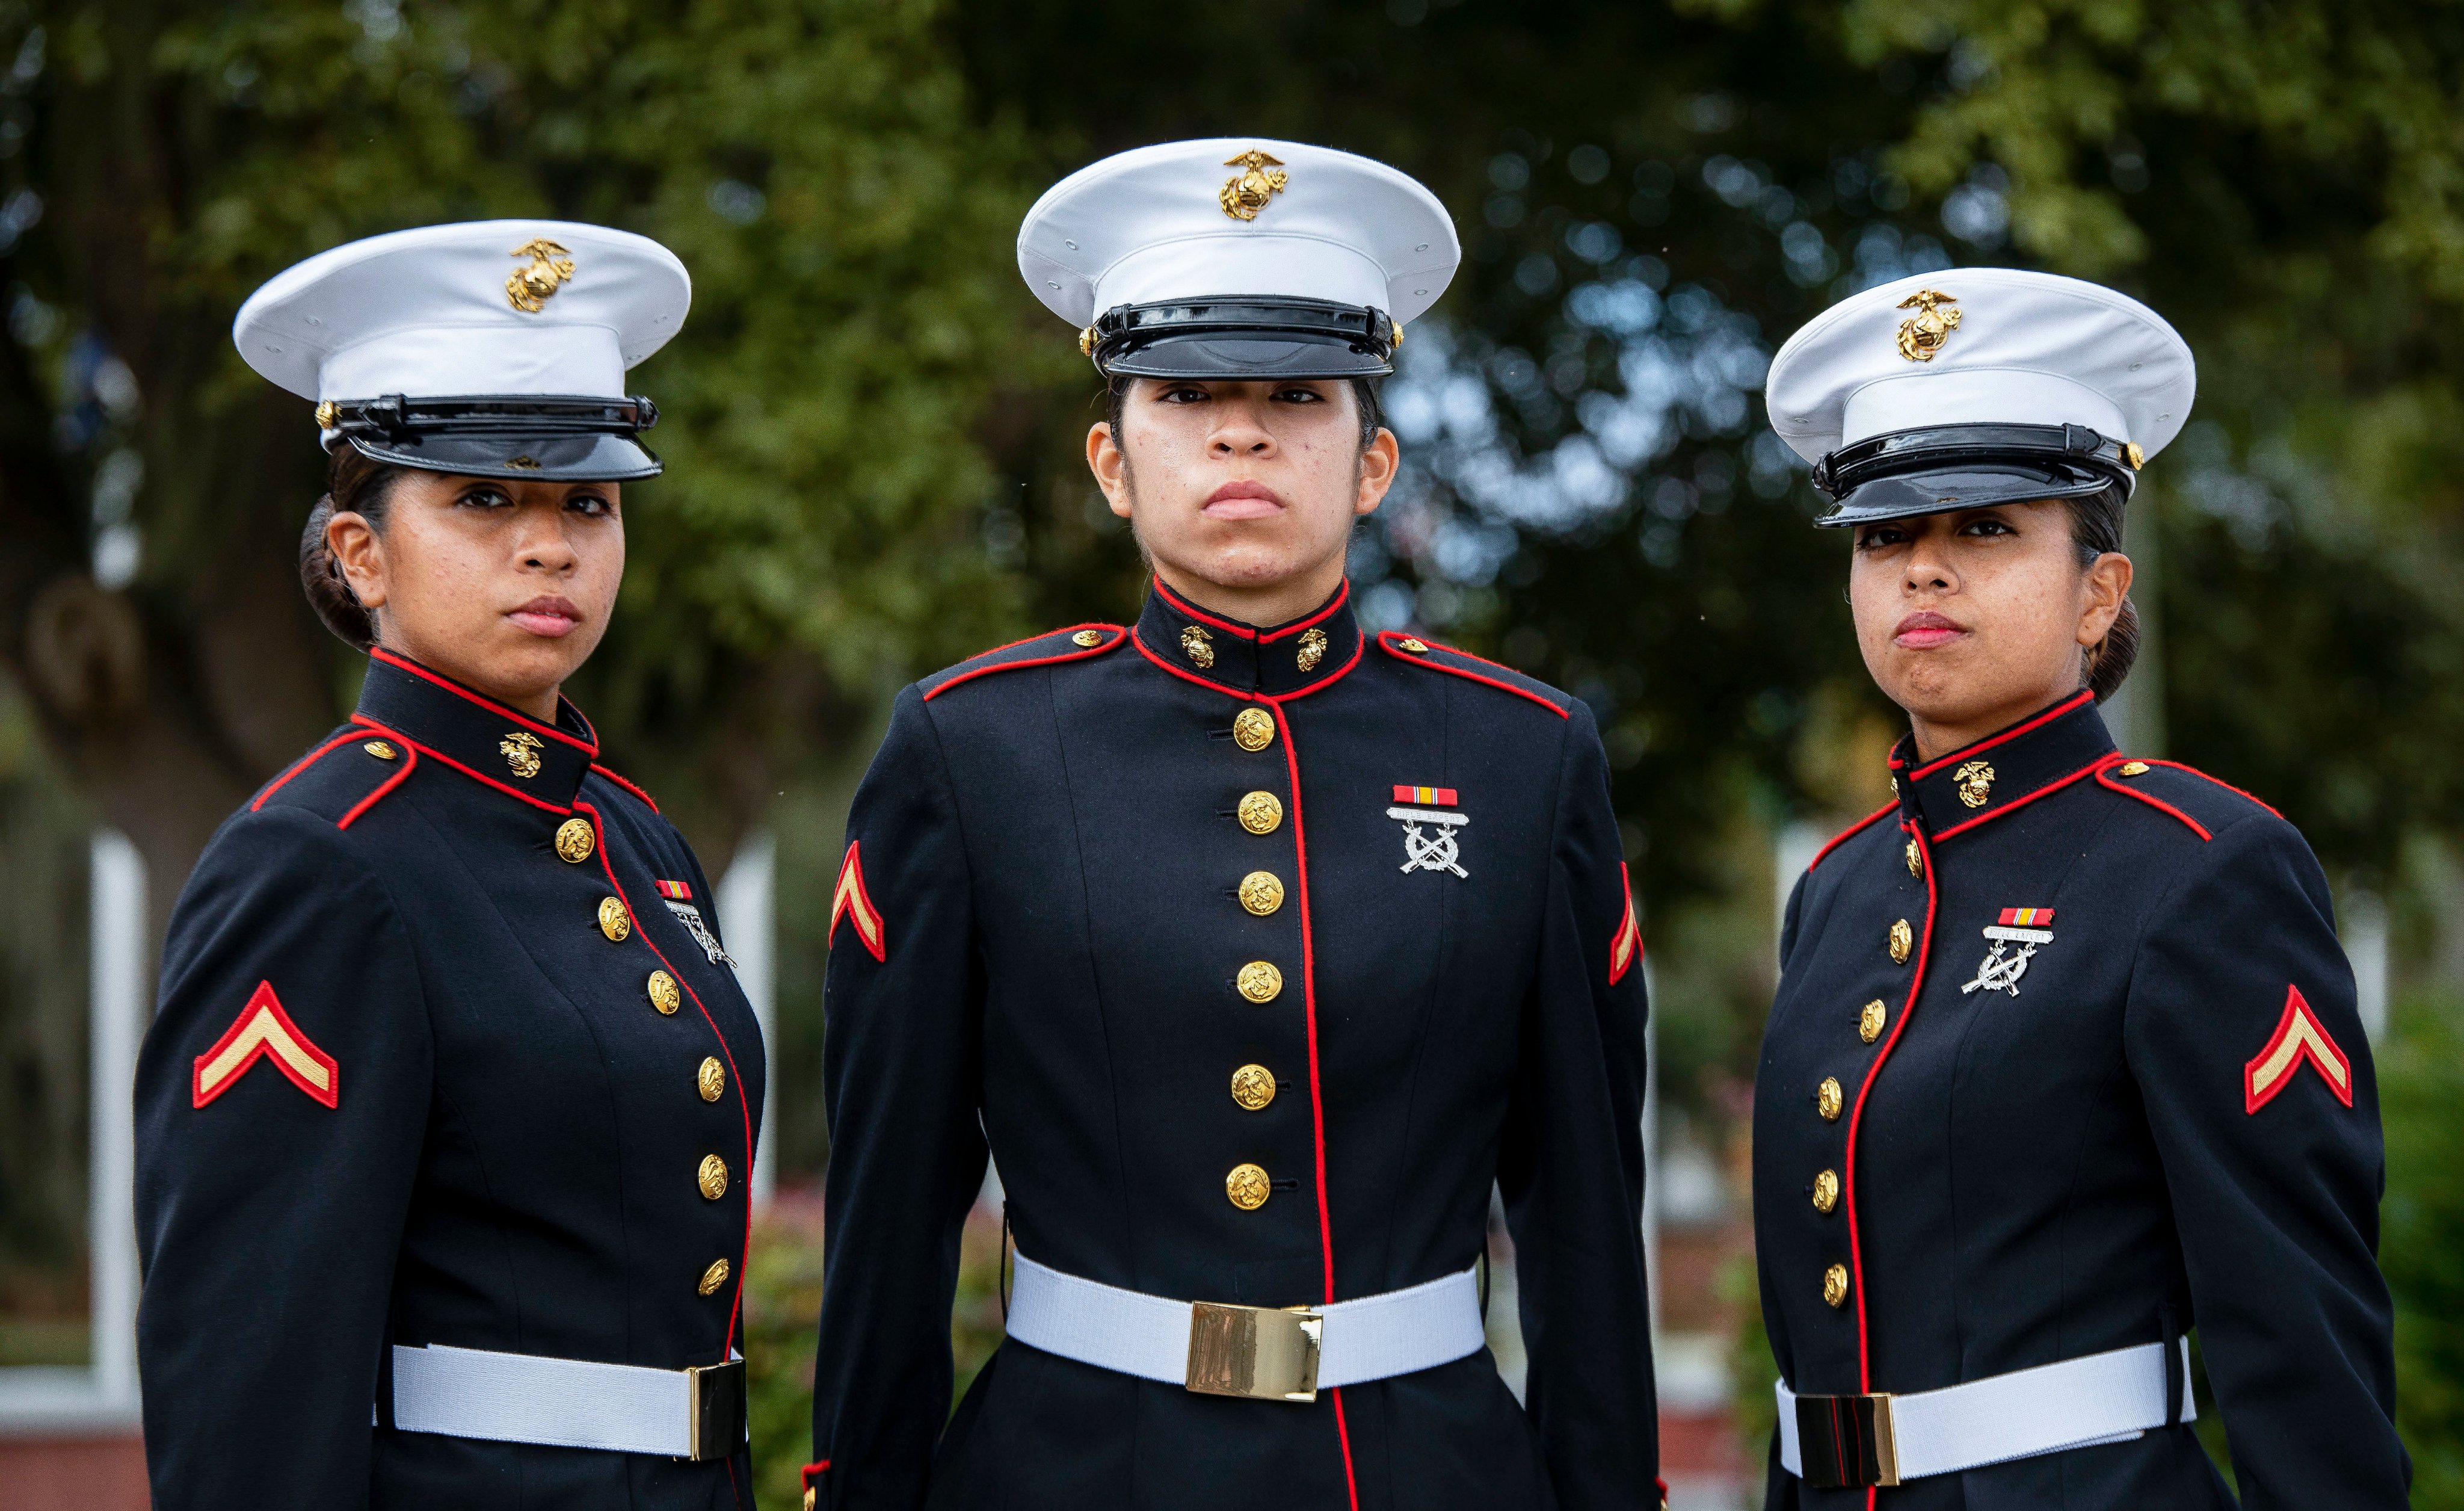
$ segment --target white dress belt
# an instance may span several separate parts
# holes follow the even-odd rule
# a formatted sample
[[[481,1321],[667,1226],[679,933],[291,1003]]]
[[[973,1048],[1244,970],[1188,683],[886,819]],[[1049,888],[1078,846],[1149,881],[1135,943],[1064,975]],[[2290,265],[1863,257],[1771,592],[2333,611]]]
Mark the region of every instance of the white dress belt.
[[[1301,1401],[1313,1400],[1315,1391],[1413,1372],[1462,1359],[1486,1345],[1475,1268],[1405,1289],[1314,1307],[1277,1309],[1169,1300],[1085,1279],[1042,1265],[1019,1255],[1007,1319],[1008,1336],[1038,1349],[1116,1371],[1210,1393]]]
[[[2165,1344],[2149,1343],[2009,1372],[1924,1392],[1831,1399],[1881,1402],[1874,1420],[1886,1476],[1873,1482],[1888,1484],[2081,1447],[2130,1440],[2167,1425]],[[1804,1478],[1796,1395],[1784,1381],[1775,1384],[1782,1465],[1791,1473]],[[2189,1344],[2182,1339],[2181,1422],[2196,1418],[2189,1385]]]
[[[727,1456],[747,1440],[741,1355],[723,1365],[673,1370],[434,1345],[391,1347],[394,1429],[490,1440],[657,1455],[693,1459]]]

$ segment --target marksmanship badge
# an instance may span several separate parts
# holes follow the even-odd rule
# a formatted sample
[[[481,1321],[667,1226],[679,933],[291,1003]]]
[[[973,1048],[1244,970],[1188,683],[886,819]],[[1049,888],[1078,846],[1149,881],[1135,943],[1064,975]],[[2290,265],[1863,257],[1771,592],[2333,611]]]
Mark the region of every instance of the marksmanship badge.
[[[1960,988],[1964,995],[1981,989],[2005,991],[2014,997],[2018,994],[2018,982],[2026,972],[2035,949],[2053,942],[2054,936],[2049,927],[2056,914],[2053,908],[2004,908],[1996,925],[1987,925],[1982,932],[1992,944],[1974,979]],[[2012,944],[2020,946],[2015,954],[2008,953]]]
[[[1387,815],[1402,823],[1406,858],[1399,869],[1406,874],[1419,870],[1452,873],[1461,879],[1468,877],[1460,863],[1456,832],[1469,822],[1466,813],[1451,811],[1460,801],[1455,789],[1397,785],[1392,789],[1395,805],[1387,810]],[[1435,826],[1435,835],[1424,833],[1423,826]]]

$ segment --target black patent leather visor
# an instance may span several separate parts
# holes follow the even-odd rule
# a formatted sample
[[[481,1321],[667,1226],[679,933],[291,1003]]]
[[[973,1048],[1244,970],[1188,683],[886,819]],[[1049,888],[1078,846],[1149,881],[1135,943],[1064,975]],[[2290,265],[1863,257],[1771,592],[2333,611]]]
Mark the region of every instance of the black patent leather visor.
[[[1106,376],[1204,379],[1334,379],[1389,375],[1401,330],[1382,310],[1318,300],[1226,297],[1119,306],[1106,313],[1082,335],[1082,347]]]
[[[624,481],[656,477],[664,464],[634,437],[656,423],[657,408],[646,397],[612,399],[583,396],[462,397],[421,399],[391,395],[366,401],[331,401],[319,407],[318,422],[371,460],[440,473],[495,478],[569,481]]]
[[[2135,445],[2109,439],[2088,427],[2073,425],[1959,424],[1916,429],[1867,438],[1826,455],[1814,470],[1815,484],[1837,502],[1816,524],[1837,527],[2002,503],[2083,497],[2119,484],[2126,499],[2135,488],[2139,452]]]

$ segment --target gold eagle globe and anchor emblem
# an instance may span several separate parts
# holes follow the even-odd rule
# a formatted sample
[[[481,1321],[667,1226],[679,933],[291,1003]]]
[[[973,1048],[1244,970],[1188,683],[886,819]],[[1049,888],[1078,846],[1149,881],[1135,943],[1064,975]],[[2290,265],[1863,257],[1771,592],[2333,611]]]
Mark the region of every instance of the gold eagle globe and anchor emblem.
[[[1191,625],[1184,628],[1179,638],[1184,656],[1200,669],[1210,669],[1214,665],[1215,655],[1208,633],[1200,626]]]
[[[527,257],[531,260],[509,277],[504,286],[510,305],[523,313],[539,313],[547,300],[575,276],[576,264],[570,253],[561,245],[547,238],[537,238],[510,252],[509,256]]]
[[[1899,304],[1900,309],[1913,309],[1919,312],[1898,324],[1897,347],[1902,357],[1913,362],[1930,362],[1944,345],[1949,333],[1960,326],[1964,313],[1955,307],[1957,297],[1927,289],[1919,291]]]
[[[1962,803],[1971,809],[1982,809],[1990,801],[1991,786],[1995,779],[1995,771],[1990,764],[1981,760],[1972,760],[1958,767],[1952,775],[1958,784],[1958,794]]]
[[[505,756],[509,768],[517,778],[528,779],[536,776],[542,767],[538,752],[544,747],[542,742],[526,731],[514,731],[499,742],[499,751]]]
[[[1312,670],[1320,664],[1329,647],[1329,639],[1323,631],[1312,628],[1303,633],[1298,641],[1296,660],[1298,670],[1305,673]]]
[[[1225,181],[1218,196],[1225,215],[1243,222],[1254,221],[1275,193],[1285,190],[1289,177],[1281,162],[1261,150],[1252,149],[1226,161],[1223,166],[1240,167],[1244,170]]]

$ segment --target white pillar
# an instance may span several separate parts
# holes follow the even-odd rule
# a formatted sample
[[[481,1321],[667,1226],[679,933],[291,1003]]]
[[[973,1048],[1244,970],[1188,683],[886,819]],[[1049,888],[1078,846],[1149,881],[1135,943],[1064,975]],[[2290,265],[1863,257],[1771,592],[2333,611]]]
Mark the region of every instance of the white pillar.
[[[755,1205],[766,1204],[775,1189],[775,1127],[779,1082],[776,1058],[775,944],[775,884],[777,851],[775,836],[765,831],[749,834],[739,846],[731,866],[717,883],[715,902],[730,955],[737,962],[737,977],[757,1016],[770,1070],[751,1189]]]
[[[2387,913],[2383,900],[2370,891],[2351,890],[2343,899],[2343,941],[2355,977],[2359,1015],[2368,1039],[2375,1045],[2385,1040],[2388,1017],[2389,942]]]
[[[91,1357],[95,1388],[105,1408],[136,1405],[138,1389],[134,1327],[139,1287],[133,1215],[133,1082],[139,1045],[149,1018],[145,869],[140,854],[123,834],[103,829],[91,841],[90,917],[90,1141]]]

